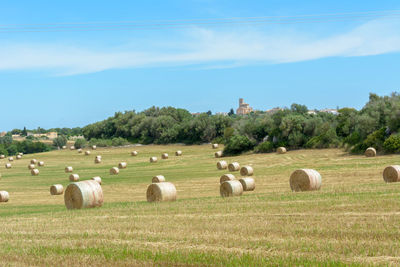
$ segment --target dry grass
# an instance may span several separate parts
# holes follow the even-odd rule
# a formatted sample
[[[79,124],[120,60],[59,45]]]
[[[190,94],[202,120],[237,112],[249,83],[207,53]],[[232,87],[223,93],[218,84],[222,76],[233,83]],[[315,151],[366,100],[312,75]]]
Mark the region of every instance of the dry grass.
[[[219,192],[219,178],[225,171],[216,169],[215,150],[208,146],[145,146],[137,148],[138,156],[130,157],[131,148],[111,149],[98,148],[98,153],[102,155],[102,165],[96,165],[91,158],[70,150],[57,151],[29,156],[46,162],[46,166],[41,168],[40,176],[32,177],[26,167],[29,161],[26,157],[14,163],[12,169],[6,170],[4,166],[6,159],[0,160],[0,189],[10,192],[10,202],[0,204],[0,265],[15,266],[50,265],[55,266],[118,265],[123,266],[142,265],[216,265],[220,266],[289,265],[322,265],[326,266],[349,265],[400,265],[400,183],[383,183],[382,172],[385,166],[399,164],[400,159],[398,155],[369,158],[362,156],[350,156],[337,149],[290,151],[284,155],[270,154],[245,155],[238,157],[223,159],[229,162],[238,161],[254,167],[257,171],[254,177],[257,185],[255,192],[245,192],[242,197],[221,199]],[[102,177],[105,205],[100,208],[84,210],[66,210],[62,196],[50,196],[49,186],[53,184],[68,184],[68,174],[63,171],[66,165],[72,165],[83,181],[97,175]],[[161,173],[177,187],[178,201],[162,203],[146,203],[146,190],[152,177]],[[309,168],[318,170],[322,176],[322,187],[320,191],[296,193],[290,192],[289,175],[298,168]],[[171,155],[178,149],[183,151],[182,156],[152,164],[148,160],[150,156],[167,152]],[[116,176],[109,175],[109,169],[120,161],[126,161],[129,167]]]

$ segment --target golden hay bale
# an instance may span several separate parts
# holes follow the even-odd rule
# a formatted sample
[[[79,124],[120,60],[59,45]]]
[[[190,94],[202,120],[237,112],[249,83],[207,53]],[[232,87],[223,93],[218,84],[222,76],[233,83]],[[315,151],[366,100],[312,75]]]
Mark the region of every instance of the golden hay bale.
[[[91,152],[89,151],[85,151],[85,155],[87,156],[91,154]]]
[[[119,174],[119,168],[115,167],[112,167],[110,170],[110,174],[112,175],[116,175]]]
[[[148,203],[149,202],[162,201],[175,201],[177,197],[177,192],[176,188],[173,183],[167,182],[164,182],[160,183],[153,183],[148,186],[146,194]]]
[[[64,191],[63,185],[59,184],[54,184],[56,185],[52,185],[50,188],[50,191],[51,195],[62,195]]]
[[[4,159],[5,157],[5,155],[0,155],[0,159]]]
[[[218,151],[214,153],[215,158],[219,158],[222,157],[223,154],[222,151]]]
[[[95,146],[94,144],[92,147],[93,150],[96,150],[97,148],[96,144]]]
[[[69,184],[65,191],[64,197],[64,201],[67,209],[74,209],[91,208],[98,207],[102,206],[104,200],[103,197],[103,192],[101,187],[99,183],[93,180],[87,180],[83,181]]]
[[[78,153],[82,153],[82,149],[78,149],[77,151]]]
[[[243,189],[242,185],[239,181],[235,180],[231,180],[233,181],[227,181],[223,182],[220,186],[220,194],[223,198],[224,197],[241,196],[243,193]]]
[[[8,158],[9,162],[15,161],[14,160],[14,158],[12,157],[10,157]]]
[[[22,158],[22,156],[21,155],[17,155],[16,158],[18,160]]]
[[[34,176],[38,176],[39,174],[39,170],[37,169],[32,169],[31,171],[31,175]]]
[[[287,152],[286,148],[284,147],[278,147],[277,150],[278,155],[279,154],[283,154]]]
[[[11,163],[6,163],[5,166],[6,169],[11,169],[12,166]]]
[[[400,166],[398,165],[393,165],[385,168],[383,172],[383,177],[384,181],[388,183],[393,182],[399,182],[400,180]]]
[[[29,162],[31,162],[31,164],[37,164],[37,160],[35,159],[33,159]]]
[[[29,164],[28,167],[29,170],[35,169],[35,165],[33,164]]]
[[[232,174],[225,174],[221,176],[220,179],[220,184],[221,184],[226,181],[230,181],[235,180],[235,176]]]
[[[138,154],[138,152],[136,151],[132,151],[131,154],[131,156],[137,156]]]
[[[254,173],[254,171],[252,167],[250,166],[243,166],[240,170],[240,175],[243,176],[252,176]]]
[[[150,163],[156,163],[158,159],[156,158],[158,157],[150,157]]]
[[[19,152],[18,155],[23,156],[23,153],[21,152]]]
[[[118,164],[118,168],[121,169],[125,169],[127,167],[127,163],[125,162],[121,162]]]
[[[97,182],[101,185],[102,184],[102,180],[101,177],[97,176],[96,177],[92,177],[91,180],[93,180]]]
[[[227,169],[228,165],[226,161],[220,161],[218,162],[217,163],[217,169],[222,170]]]
[[[239,178],[239,182],[242,184],[243,190],[244,191],[251,191],[255,190],[255,180],[253,178],[249,177],[245,177],[240,179]]]
[[[98,157],[95,157],[95,161],[94,159],[95,164],[97,164],[101,163],[101,161],[102,159]]]
[[[43,161],[39,161],[38,164],[38,166],[42,167],[43,165],[44,167],[44,162]]]
[[[235,171],[239,171],[240,167],[240,164],[237,162],[232,162],[234,163],[230,163],[228,166],[228,170],[232,172]]]
[[[158,176],[154,176],[152,179],[152,183],[156,183],[165,182],[166,180],[164,176],[162,175],[156,175]]]
[[[62,146],[62,149],[66,149],[67,147],[66,146]]]
[[[182,155],[182,151],[179,150],[175,152],[176,157],[177,156],[181,156]]]
[[[69,180],[72,182],[75,182],[79,181],[79,175],[77,174],[72,174],[69,176]]]
[[[304,191],[319,190],[321,186],[322,182],[322,180],[321,176],[316,170],[310,169],[300,169],[293,172],[290,177],[290,186],[292,191]]]
[[[6,191],[0,191],[0,202],[8,202],[9,200],[9,193]]]
[[[212,148],[215,149],[219,147],[219,145],[217,144],[212,144]]]
[[[168,159],[169,155],[166,153],[164,153],[161,155],[162,159]]]
[[[365,154],[366,157],[374,157],[376,156],[376,152],[375,148],[371,147],[370,147],[366,149]]]
[[[70,150],[75,150],[75,148],[76,147],[72,146],[71,145]]]
[[[69,173],[73,172],[73,167],[69,166],[67,167],[65,167],[65,173]]]

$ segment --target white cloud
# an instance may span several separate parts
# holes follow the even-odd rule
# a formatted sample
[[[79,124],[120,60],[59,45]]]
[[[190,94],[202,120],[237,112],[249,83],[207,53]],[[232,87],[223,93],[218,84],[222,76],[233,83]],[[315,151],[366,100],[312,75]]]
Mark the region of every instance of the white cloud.
[[[61,75],[70,75],[97,72],[110,69],[161,66],[172,66],[201,65],[208,68],[220,68],[226,66],[231,67],[255,64],[274,64],[304,61],[332,57],[347,57],[377,55],[400,51],[400,22],[393,20],[376,20],[364,24],[345,33],[327,37],[311,37],[307,34],[299,32],[273,34],[263,31],[214,31],[203,29],[194,29],[179,38],[175,42],[165,41],[165,45],[160,41],[143,45],[143,49],[131,48],[126,44],[123,50],[119,48],[105,48],[100,51],[95,49],[48,43],[29,44],[25,43],[0,45],[0,70],[49,70]]]

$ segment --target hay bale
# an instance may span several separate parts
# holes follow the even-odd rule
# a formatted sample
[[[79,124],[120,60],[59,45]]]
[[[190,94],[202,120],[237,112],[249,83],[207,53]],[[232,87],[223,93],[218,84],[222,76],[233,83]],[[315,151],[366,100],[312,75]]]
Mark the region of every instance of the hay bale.
[[[137,156],[138,154],[138,152],[136,151],[132,151],[131,154],[131,156]]]
[[[223,154],[222,151],[218,151],[214,153],[215,158],[219,158],[222,157]]]
[[[251,191],[255,190],[255,180],[253,178],[249,177],[245,177],[240,179],[239,178],[239,182],[242,184],[243,190],[244,191]]]
[[[31,175],[34,176],[38,176],[39,174],[39,170],[37,169],[32,169],[31,171]]]
[[[102,206],[104,200],[103,197],[103,192],[101,187],[99,183],[93,180],[87,180],[79,182],[72,183],[67,187],[64,195],[64,199],[67,209],[77,209],[98,207]]]
[[[150,157],[150,163],[156,163],[158,161],[157,157]]]
[[[62,146],[62,149],[66,149],[67,147],[66,146]]]
[[[77,150],[78,153],[82,153],[82,149],[81,148]]]
[[[8,202],[9,200],[9,193],[6,191],[0,191],[0,202]]]
[[[50,188],[50,194],[53,195],[62,195],[64,191],[63,185],[59,184],[54,184],[56,185],[52,185]]]
[[[162,159],[168,159],[169,155],[166,153],[164,153],[161,155]]]
[[[177,156],[181,156],[182,155],[182,151],[179,150],[175,152],[176,157]]]
[[[21,155],[17,155],[16,158],[18,160],[22,158],[22,156]]]
[[[240,169],[240,164],[237,162],[232,162],[234,163],[230,163],[228,166],[228,170],[232,172],[235,171],[239,171]]]
[[[75,148],[76,147],[72,146],[71,145],[70,150],[75,150]]]
[[[10,162],[14,161],[14,158],[13,157],[9,157],[8,160]]]
[[[32,164],[37,164],[37,160],[35,159],[33,159],[29,162]]]
[[[18,155],[23,156],[23,153],[21,152],[19,152]]]
[[[94,164],[98,164],[101,163],[101,159],[102,161],[101,157],[97,157],[96,155],[94,162],[96,163]]]
[[[221,184],[226,181],[231,181],[235,180],[235,176],[232,174],[225,174],[221,176],[220,179],[220,184]]]
[[[223,198],[224,197],[241,196],[243,193],[243,189],[242,185],[239,181],[235,180],[231,181],[227,181],[223,182],[220,186],[220,194]]]
[[[43,167],[44,166],[44,162],[43,161],[39,161],[38,164],[38,166]]]
[[[92,145],[92,149],[95,150],[97,149],[97,146],[96,145]]]
[[[306,191],[319,190],[321,186],[322,182],[322,180],[321,176],[316,170],[310,169],[300,169],[293,172],[290,177],[290,186],[292,191]]]
[[[12,166],[11,163],[6,163],[5,166],[6,169],[11,169]]]
[[[118,164],[118,168],[121,169],[125,169],[127,167],[127,163],[125,162],[121,162]]]
[[[33,164],[29,164],[28,167],[29,170],[35,169],[35,165]]]
[[[85,155],[87,156],[91,154],[91,152],[89,151],[85,151]]]
[[[277,150],[278,155],[279,154],[283,154],[287,152],[286,148],[284,147],[278,147]]]
[[[167,182],[163,182],[161,183],[153,183],[149,185],[146,193],[147,199],[148,202],[163,201],[175,201],[177,196],[177,191],[173,183]]]
[[[220,146],[217,144],[212,144],[212,148],[215,149],[216,149]]]
[[[400,180],[400,166],[398,165],[393,165],[385,168],[383,172],[383,178],[386,183],[395,182],[399,182]]]
[[[77,174],[72,174],[69,176],[69,180],[72,182],[75,182],[79,181],[79,175]]]
[[[252,176],[254,172],[253,168],[250,166],[243,166],[240,170],[240,175],[243,176]]]
[[[69,173],[73,172],[73,167],[69,166],[67,167],[65,167],[65,173]]]
[[[0,155],[0,159],[5,159],[5,155]]]
[[[152,179],[152,183],[158,183],[165,182],[166,180],[164,176],[162,175],[156,175],[158,176],[154,176]]]
[[[222,170],[227,169],[228,165],[226,161],[220,161],[218,162],[217,163],[217,169]]]
[[[119,168],[115,167],[112,167],[110,170],[110,174],[112,175],[116,175],[119,174]]]
[[[376,156],[376,152],[375,148],[371,147],[370,147],[366,149],[365,154],[366,157],[374,157]]]
[[[101,185],[102,184],[102,180],[101,177],[97,176],[96,177],[92,177],[91,180],[93,180],[97,182]]]

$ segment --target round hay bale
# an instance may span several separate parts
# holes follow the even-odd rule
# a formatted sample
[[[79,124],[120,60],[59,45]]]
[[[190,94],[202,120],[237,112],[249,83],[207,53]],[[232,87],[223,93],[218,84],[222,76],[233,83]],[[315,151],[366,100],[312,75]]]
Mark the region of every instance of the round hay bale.
[[[67,147],[66,146],[62,146],[62,149],[66,149]]]
[[[101,161],[102,159],[98,157],[95,157],[95,161],[94,159],[95,164],[97,164],[101,163]]]
[[[72,182],[76,182],[79,181],[79,177],[80,178],[78,174],[72,174],[69,176],[69,180]]]
[[[56,185],[52,185],[50,188],[50,194],[53,195],[62,195],[64,191],[63,185],[59,184],[54,184]]]
[[[225,174],[221,176],[220,179],[220,184],[221,184],[226,181],[231,181],[235,180],[235,176],[232,174]]]
[[[33,164],[29,164],[28,167],[29,170],[35,169],[35,165]]]
[[[237,162],[232,162],[234,163],[230,163],[228,166],[228,170],[232,172],[235,171],[239,171],[240,169],[240,164]]]
[[[254,173],[254,171],[252,167],[250,166],[243,166],[240,170],[240,175],[243,176],[252,176]]]
[[[44,162],[43,161],[39,161],[38,164],[38,166],[43,167],[44,166]]]
[[[38,176],[39,174],[39,170],[37,169],[32,169],[31,171],[31,175],[34,176]]]
[[[73,172],[73,167],[69,166],[67,167],[65,167],[65,173],[69,173]]]
[[[212,148],[215,149],[216,149],[220,146],[217,144],[212,144]]]
[[[31,162],[31,164],[37,164],[37,160],[35,159],[33,159],[29,162]]]
[[[292,191],[306,191],[319,190],[321,186],[322,182],[322,180],[321,176],[316,170],[310,169],[300,169],[293,172],[290,177],[290,186]]]
[[[226,161],[221,161],[217,162],[217,169],[222,170],[227,169],[228,167],[228,165]]]
[[[77,151],[78,153],[82,153],[82,149],[78,149]]]
[[[148,186],[146,194],[148,203],[149,202],[162,201],[175,201],[177,196],[177,192],[176,188],[173,183],[167,182],[164,182],[160,183],[153,183]]]
[[[97,176],[96,177],[92,177],[91,180],[93,180],[97,182],[101,185],[102,184],[102,180],[101,177]]]
[[[12,166],[11,163],[6,163],[5,166],[6,169],[11,169]]]
[[[88,180],[69,184],[65,191],[64,197],[64,201],[67,209],[74,209],[91,208],[98,207],[102,206],[104,200],[103,197],[103,192],[101,187],[99,183],[93,180]]]
[[[87,156],[91,154],[91,152],[89,151],[85,151],[85,155]]]
[[[157,157],[150,157],[150,163],[156,163],[158,161]]]
[[[0,191],[0,202],[8,202],[9,200],[9,193],[6,191]]]
[[[22,156],[21,155],[17,155],[16,158],[18,160],[22,158]]]
[[[376,156],[376,152],[375,148],[371,147],[370,147],[366,149],[365,154],[366,157],[374,157]]]
[[[8,160],[10,162],[14,161],[14,158],[13,157],[9,157]]]
[[[168,159],[169,155],[166,153],[164,153],[161,155],[162,159]]]
[[[127,163],[125,162],[121,162],[118,164],[118,168],[120,169],[124,169],[127,168]]]
[[[222,157],[223,154],[222,151],[218,151],[214,153],[215,158],[219,158]]]
[[[249,177],[247,177],[239,179],[239,181],[242,185],[243,189],[243,191],[251,191],[255,190],[255,180],[253,178]]]
[[[182,155],[182,151],[179,150],[175,152],[176,157],[177,156],[181,156]]]
[[[164,176],[162,175],[156,175],[158,176],[154,176],[152,179],[152,183],[158,183],[165,182],[166,180]]]
[[[279,154],[283,154],[287,152],[286,148],[284,147],[278,147],[277,150],[278,155]]]
[[[116,175],[119,174],[119,168],[115,167],[112,167],[110,170],[110,174],[112,175]]]
[[[241,196],[243,193],[243,189],[242,185],[239,181],[235,180],[231,181],[227,181],[223,182],[220,186],[220,194],[223,198],[224,197]]]
[[[0,159],[5,159],[5,155],[0,155]]]
[[[70,150],[75,150],[75,146],[72,146],[71,145]]]
[[[96,145],[92,145],[92,149],[95,150],[97,149],[97,146]]]
[[[132,151],[131,154],[131,156],[137,156],[138,154],[138,152],[136,151]]]
[[[18,155],[23,156],[23,153],[21,152],[19,152]]]
[[[398,165],[393,165],[385,168],[383,172],[383,178],[386,183],[395,182],[399,182],[400,180],[400,166]]]

